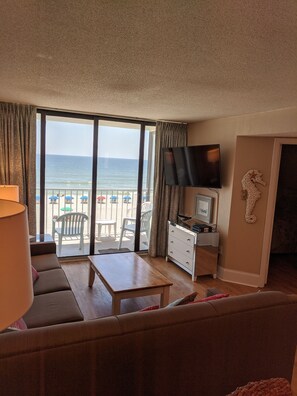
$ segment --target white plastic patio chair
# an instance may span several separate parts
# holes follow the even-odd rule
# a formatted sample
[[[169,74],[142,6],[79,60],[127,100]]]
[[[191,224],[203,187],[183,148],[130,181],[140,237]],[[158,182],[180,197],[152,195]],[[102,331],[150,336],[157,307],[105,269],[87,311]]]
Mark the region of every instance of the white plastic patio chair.
[[[125,232],[130,232],[134,234],[135,236],[136,224],[136,220],[135,218],[125,217],[123,220],[120,237],[119,245],[119,249],[121,249],[123,236],[124,236]],[[152,214],[152,210],[147,210],[149,211],[146,211],[141,214],[140,223],[140,233],[145,233],[147,238],[147,240],[149,240],[150,230],[151,218]]]
[[[58,250],[60,256],[61,254],[61,250],[63,238],[68,237],[79,237],[80,241],[79,249],[82,250],[84,241],[84,223],[88,220],[88,216],[83,213],[77,212],[70,213],[64,214],[58,217],[53,219],[52,226],[52,236],[55,241],[55,234],[58,233]]]

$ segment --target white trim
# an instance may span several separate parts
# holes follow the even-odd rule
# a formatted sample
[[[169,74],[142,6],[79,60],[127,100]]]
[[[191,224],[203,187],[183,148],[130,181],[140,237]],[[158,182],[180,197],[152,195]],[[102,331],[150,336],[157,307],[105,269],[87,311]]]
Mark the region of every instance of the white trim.
[[[279,171],[281,159],[281,155],[282,147],[280,140],[275,138],[274,143],[272,158],[270,180],[268,191],[268,195],[266,213],[265,224],[264,228],[262,250],[260,270],[261,282],[264,286],[267,282],[270,255],[272,234],[273,230],[274,216],[278,183]]]
[[[275,208],[277,193],[279,172],[281,160],[282,144],[297,145],[297,139],[291,138],[276,138],[274,141],[274,145],[272,159],[270,181],[268,193],[266,216],[263,237],[262,253],[261,257],[260,276],[261,281],[260,284],[264,286],[267,282],[270,255],[272,234],[273,230]]]
[[[217,277],[221,280],[226,282],[230,282],[243,285],[254,287],[262,287],[265,286],[261,284],[261,279],[259,274],[255,274],[234,270],[229,269],[219,266],[218,265],[218,270]]]

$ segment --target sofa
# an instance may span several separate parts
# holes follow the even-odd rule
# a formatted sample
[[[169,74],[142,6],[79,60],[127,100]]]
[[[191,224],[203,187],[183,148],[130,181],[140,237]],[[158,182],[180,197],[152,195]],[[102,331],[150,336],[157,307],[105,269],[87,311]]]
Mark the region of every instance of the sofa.
[[[283,378],[291,382],[296,347],[297,327],[297,296],[284,294],[280,292],[261,292],[235,297],[231,297],[144,312],[137,312],[91,320],[59,324],[0,334],[0,396],[26,395],[36,396],[127,395],[175,395],[224,396],[251,381],[261,381],[272,378]]]
[[[66,276],[60,264],[56,255],[56,246],[55,242],[41,242],[37,243],[31,243],[31,260],[33,268],[37,269],[38,277],[33,283],[34,297],[32,306],[23,318],[26,324],[29,329],[53,325],[70,322],[80,321],[84,319]]]

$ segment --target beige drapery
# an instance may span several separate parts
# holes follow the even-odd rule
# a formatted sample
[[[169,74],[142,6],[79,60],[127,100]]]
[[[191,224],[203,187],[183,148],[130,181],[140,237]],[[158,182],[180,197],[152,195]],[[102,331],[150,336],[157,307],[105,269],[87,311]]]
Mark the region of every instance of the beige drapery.
[[[185,146],[187,142],[187,125],[185,124],[162,122],[157,122],[156,129],[155,163],[154,204],[153,209],[151,230],[149,250],[149,254],[153,257],[160,256],[166,256],[166,252],[168,228],[167,220],[176,221],[178,212],[181,209],[183,188],[182,187],[165,185],[164,165],[162,148],[171,147]]]
[[[20,201],[28,206],[29,226],[29,230],[30,234],[36,234],[36,211],[35,207],[36,193],[36,109],[34,106],[11,103],[6,103],[0,102],[0,184],[14,184],[19,186],[20,197]]]

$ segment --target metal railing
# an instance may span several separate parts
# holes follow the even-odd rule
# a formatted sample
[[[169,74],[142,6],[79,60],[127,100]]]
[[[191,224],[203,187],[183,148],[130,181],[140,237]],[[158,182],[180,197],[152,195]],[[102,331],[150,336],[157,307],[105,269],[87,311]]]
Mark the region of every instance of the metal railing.
[[[91,212],[91,207],[92,195],[91,189],[45,189],[45,233],[52,234],[52,220],[65,213],[78,212],[85,213],[90,220]],[[132,190],[113,190],[101,189],[96,191],[96,222],[102,220],[112,220],[116,222],[116,234],[119,235],[124,217],[136,217],[137,193],[136,189]],[[150,201],[150,193],[144,189],[142,196],[142,202]],[[85,237],[89,237],[90,221],[88,221],[85,228]],[[40,203],[40,195],[37,191],[36,200],[37,206]],[[39,211],[37,207],[37,225],[39,223]],[[108,230],[103,229],[103,235]]]

